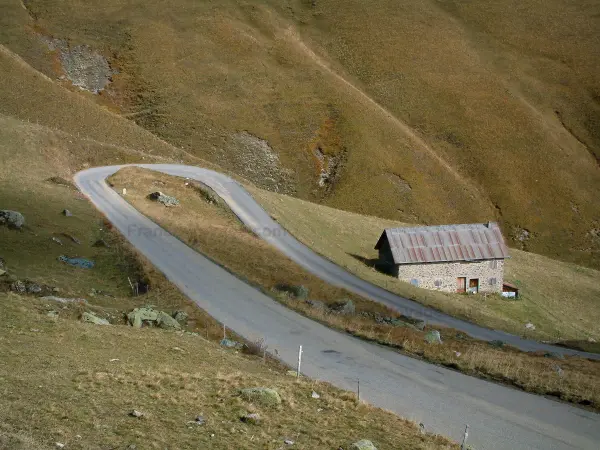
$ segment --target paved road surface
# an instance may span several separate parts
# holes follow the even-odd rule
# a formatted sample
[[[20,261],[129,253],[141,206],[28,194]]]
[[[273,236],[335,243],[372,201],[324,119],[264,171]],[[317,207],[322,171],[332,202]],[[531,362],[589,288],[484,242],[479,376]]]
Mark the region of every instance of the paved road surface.
[[[600,416],[571,406],[478,379],[416,360],[332,330],[308,319],[280,305],[191,249],[138,212],[105,184],[104,179],[123,166],[111,166],[86,170],[77,174],[75,180],[80,189],[133,245],[200,307],[247,339],[265,338],[270,349],[277,349],[280,360],[293,366],[296,362],[298,345],[304,345],[303,371],[306,375],[330,382],[342,388],[354,390],[357,378],[361,380],[361,397],[375,405],[392,410],[403,416],[425,424],[426,429],[460,440],[465,422],[471,427],[469,442],[475,449],[600,449]],[[197,179],[211,186],[246,224],[286,254],[322,278],[394,307],[404,313],[462,330],[482,339],[501,339],[526,349],[546,348],[540,344],[482,328],[433,311],[364,282],[315,254],[281,230],[240,185],[226,176],[205,169],[175,165],[139,165],[169,174]]]

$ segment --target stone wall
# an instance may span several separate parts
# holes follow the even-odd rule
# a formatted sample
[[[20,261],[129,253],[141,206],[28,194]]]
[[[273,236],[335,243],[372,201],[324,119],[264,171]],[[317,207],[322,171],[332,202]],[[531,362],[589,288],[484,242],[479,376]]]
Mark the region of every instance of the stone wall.
[[[457,278],[461,277],[465,277],[467,290],[469,289],[469,281],[472,279],[479,279],[479,292],[502,292],[504,260],[503,259],[492,260],[469,262],[454,262],[398,265],[398,279],[405,281],[422,288],[450,292],[457,292],[458,284]]]

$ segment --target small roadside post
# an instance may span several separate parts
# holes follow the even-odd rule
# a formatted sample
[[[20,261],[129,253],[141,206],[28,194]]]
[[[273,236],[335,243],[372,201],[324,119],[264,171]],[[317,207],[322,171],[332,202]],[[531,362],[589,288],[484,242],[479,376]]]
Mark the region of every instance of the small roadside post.
[[[302,345],[300,345],[299,348],[298,356],[297,373],[297,378],[301,377],[300,376],[301,365],[302,351]]]

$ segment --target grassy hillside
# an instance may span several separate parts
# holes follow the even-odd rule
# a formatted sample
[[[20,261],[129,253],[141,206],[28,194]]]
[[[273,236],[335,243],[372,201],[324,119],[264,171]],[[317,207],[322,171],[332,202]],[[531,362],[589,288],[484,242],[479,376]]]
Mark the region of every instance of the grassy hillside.
[[[557,374],[554,360],[543,352],[531,354],[500,345],[496,346],[469,338],[456,330],[425,325],[423,331],[410,325],[409,320],[379,304],[330,285],[308,272],[250,231],[234,216],[225,204],[214,201],[209,189],[201,184],[139,168],[130,167],[119,171],[108,179],[117,193],[127,188],[125,200],[168,231],[242,279],[259,288],[274,299],[310,318],[342,331],[384,345],[413,357],[456,369],[471,375],[506,383],[531,392],[555,396],[563,400],[598,408],[600,404],[598,362],[576,357],[568,357],[560,361],[560,367],[568,374],[562,377]],[[518,311],[530,311],[538,328],[534,337],[556,335],[555,322],[537,321],[538,316],[547,317],[558,311],[554,297],[543,306],[527,300],[526,307],[509,308],[514,302],[493,298],[454,296],[436,296],[432,293],[435,299],[444,299],[454,314],[462,298],[467,300],[471,308],[491,309],[489,303],[498,308],[494,315],[482,313],[472,315],[485,325],[500,323],[510,330],[518,333],[525,328],[513,315]],[[328,216],[347,220],[347,229],[356,229],[356,223],[348,220],[350,214],[303,202],[304,209],[296,209],[294,217],[303,217],[298,223],[324,225],[319,213],[326,211]],[[586,313],[595,318],[599,310],[582,296],[573,300],[585,305],[580,311],[571,310],[573,327],[560,327],[572,333]],[[148,198],[148,194],[158,189],[179,199],[180,206],[169,208]],[[345,239],[331,239],[332,235],[345,234],[332,226],[319,234],[334,246],[340,245]],[[440,332],[444,345],[428,345],[423,336],[433,328]],[[356,312],[349,314],[333,314],[330,309],[351,299]],[[303,286],[301,296],[285,293],[294,287]],[[398,318],[395,324],[379,320],[375,317]],[[276,196],[275,201],[285,203],[285,199]],[[421,290],[420,294],[426,296],[431,292]],[[544,313],[544,308],[549,309],[552,314]],[[366,221],[379,219],[366,217]]]
[[[55,449],[57,441],[69,449],[146,448],[254,448],[279,449],[285,439],[295,440],[297,448],[337,448],[366,437],[382,449],[394,449],[397,445],[425,449],[456,447],[443,438],[421,434],[417,426],[392,414],[357,402],[355,395],[309,379],[295,380],[279,363],[218,346],[223,328],[171,285],[142,258],[137,256],[84,197],[68,181],[77,168],[116,161],[155,160],[151,155],[0,115],[0,207],[21,211],[27,221],[22,231],[0,227],[0,255],[9,273],[0,276],[0,355],[0,449]],[[189,315],[184,334],[149,328],[139,330],[125,325],[124,314],[135,307],[149,304],[168,312],[184,309]],[[50,286],[53,296],[84,299],[88,302],[65,304],[39,299],[37,295],[12,293],[9,288],[15,279]],[[238,394],[241,387],[269,386],[278,390],[284,400],[280,407],[268,408],[243,400]],[[85,257],[96,262],[93,270],[73,268],[57,260],[60,255]],[[79,317],[88,310],[113,323],[106,327],[80,322]],[[129,280],[149,283],[150,292],[132,297]],[[240,422],[240,415],[256,411],[263,421],[258,426]],[[204,425],[191,424],[199,414],[207,421]],[[133,409],[143,412],[142,419],[128,416]],[[311,398],[313,389],[321,395],[320,399]],[[93,246],[101,238],[108,246]],[[60,214],[66,208],[73,216]],[[90,112],[99,109],[92,103]]]
[[[103,326],[81,323],[63,309],[57,318],[49,318],[46,313],[54,306],[30,297],[0,293],[0,302],[3,308],[3,324],[0,328],[0,349],[4,355],[0,364],[3,398],[0,408],[0,448],[15,450],[53,449],[57,441],[72,449],[126,448],[131,445],[143,448],[277,449],[288,439],[294,440],[297,448],[337,448],[368,437],[381,449],[395,449],[399,445],[417,449],[456,448],[444,438],[420,434],[417,426],[390,413],[357,403],[354,395],[308,379],[298,381],[279,368],[261,364],[259,359],[228,351],[202,337],[153,329],[138,330],[121,325]],[[272,408],[243,400],[239,395],[240,388],[266,386],[277,389],[283,400],[282,405]],[[240,417],[251,412],[258,413],[262,422],[257,425],[242,423]],[[192,423],[199,414],[206,420],[204,426]],[[142,419],[128,416],[134,409],[143,412]],[[310,398],[313,390],[320,394],[320,399]]]
[[[406,222],[437,223],[499,220],[513,244],[546,255],[598,267],[600,243],[598,207],[600,130],[600,59],[595,51],[598,39],[598,5],[592,1],[573,3],[563,0],[516,2],[511,0],[474,2],[423,0],[416,2],[378,0],[374,2],[323,0],[262,0],[199,2],[193,0],[129,2],[110,0],[101,4],[87,1],[2,0],[4,14],[0,21],[0,41],[53,79],[63,75],[57,51],[50,52],[40,38],[67,39],[73,47],[84,43],[104,54],[114,70],[113,83],[98,96],[79,92],[131,120],[185,152],[213,161],[266,187],[348,210]]]
[[[527,336],[550,340],[573,339],[583,340],[600,338],[600,287],[598,283],[600,272],[583,267],[515,249],[510,249],[511,258],[505,261],[505,279],[520,287],[520,299],[514,302],[495,295],[485,296],[481,295],[473,296],[432,291],[418,288],[375,270],[373,264],[379,256],[374,247],[383,229],[387,227],[407,226],[407,224],[342,211],[247,186],[251,193],[276,220],[296,237],[316,251],[362,278],[389,290],[458,317],[462,317],[485,326],[504,330],[519,335],[525,335],[524,325],[529,321],[536,325],[535,331],[527,331]]]

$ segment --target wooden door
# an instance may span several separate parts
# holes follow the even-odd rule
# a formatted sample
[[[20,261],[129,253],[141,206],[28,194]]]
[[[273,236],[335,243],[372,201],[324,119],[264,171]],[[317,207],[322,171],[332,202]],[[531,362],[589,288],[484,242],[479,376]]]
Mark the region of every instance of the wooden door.
[[[466,292],[466,277],[458,277],[457,280],[457,291],[458,293],[462,293]]]

